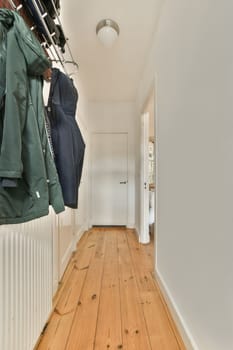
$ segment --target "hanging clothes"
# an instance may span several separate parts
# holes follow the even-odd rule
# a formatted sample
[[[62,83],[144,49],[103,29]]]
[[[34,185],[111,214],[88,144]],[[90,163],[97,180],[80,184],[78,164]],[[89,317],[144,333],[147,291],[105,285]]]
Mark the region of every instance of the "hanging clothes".
[[[56,24],[54,20],[56,15],[54,8],[51,1],[42,1],[36,0],[37,5],[42,15],[46,13],[46,16],[44,18],[50,34],[54,34],[53,37],[55,43],[60,47],[62,52],[65,53],[65,47],[66,41],[65,36],[60,25]],[[38,34],[41,35],[43,34],[46,38],[48,43],[51,45],[50,37],[45,29],[42,21],[32,0],[22,0],[28,14],[36,25]],[[60,2],[56,1],[57,10],[59,11],[60,7]],[[43,37],[41,37],[41,40],[43,40]]]
[[[48,214],[50,203],[57,214],[65,209],[55,165],[50,151],[45,128],[45,118],[42,94],[42,82],[41,75],[51,65],[39,43],[22,19],[15,11],[0,9],[0,180],[0,224],[11,224],[25,222]]]
[[[52,77],[47,110],[50,122],[53,147],[55,155],[55,162],[62,189],[64,202],[66,206],[73,208],[77,208],[78,204],[78,189],[80,184],[82,172],[85,148],[85,144],[78,125],[75,119],[77,101],[78,99],[78,94],[72,80],[59,70],[55,68],[52,71]]]
[[[41,4],[42,2],[45,7],[46,7],[48,12],[50,16],[54,19],[56,18],[56,11],[59,15],[60,11],[60,0],[40,0]],[[55,10],[54,8],[55,5]]]

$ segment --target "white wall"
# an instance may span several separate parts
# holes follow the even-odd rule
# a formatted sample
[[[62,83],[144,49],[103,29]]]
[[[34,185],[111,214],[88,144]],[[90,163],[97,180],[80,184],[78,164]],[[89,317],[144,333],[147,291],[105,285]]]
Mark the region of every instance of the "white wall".
[[[210,0],[167,0],[163,7],[159,24],[145,68],[138,94],[138,111],[145,101],[156,73],[158,155],[157,183],[158,187],[157,253],[157,272],[179,315],[195,349],[208,350],[233,349],[233,225],[232,215],[233,205],[233,49],[232,41],[233,25],[232,17],[233,4],[231,0],[214,1]]]
[[[150,94],[149,98],[143,110],[144,113],[149,113],[149,138],[154,138],[155,134],[155,117],[154,119],[155,113],[155,98],[154,93],[155,93],[154,89],[153,89]]]
[[[96,132],[128,132],[128,227],[135,227],[135,131],[134,127],[135,119],[135,107],[134,103],[128,102],[90,102],[88,111],[89,121],[90,134]]]

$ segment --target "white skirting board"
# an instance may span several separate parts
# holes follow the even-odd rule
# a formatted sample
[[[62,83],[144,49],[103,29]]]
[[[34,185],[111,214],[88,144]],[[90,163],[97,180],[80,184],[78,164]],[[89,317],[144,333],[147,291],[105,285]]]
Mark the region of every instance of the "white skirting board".
[[[128,228],[126,229],[135,229],[135,224],[133,223],[128,223],[126,227]]]
[[[139,232],[140,232],[138,227],[136,225],[135,230],[136,235],[138,238],[138,242],[140,239]]]
[[[88,224],[87,222],[80,226],[77,226],[74,239],[73,244],[73,251],[76,251],[77,245],[77,244],[81,238],[84,233],[84,232],[88,230]]]
[[[72,255],[73,249],[73,240],[69,245],[64,255],[64,256],[61,257],[60,271],[59,271],[60,273],[59,280],[61,280],[64,273],[69,262]]]
[[[156,280],[159,286],[166,303],[175,323],[180,334],[185,345],[187,350],[200,350],[197,346],[193,338],[186,325],[184,320],[179,311],[174,300],[171,295],[168,288],[157,268],[155,272],[155,274]]]

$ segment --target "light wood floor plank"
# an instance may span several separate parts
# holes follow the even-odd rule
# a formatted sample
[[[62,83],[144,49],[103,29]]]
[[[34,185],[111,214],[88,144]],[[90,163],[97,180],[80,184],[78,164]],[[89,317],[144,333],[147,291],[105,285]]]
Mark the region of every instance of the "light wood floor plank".
[[[130,350],[151,350],[151,348],[143,313],[140,303],[140,298],[136,281],[135,274],[133,270],[132,262],[129,249],[128,248],[127,239],[124,231],[122,234],[118,234],[118,248],[119,260],[120,282],[121,305],[122,315],[123,337],[123,349]]]
[[[72,325],[75,313],[83,286],[92,257],[96,251],[96,233],[93,233],[88,240],[83,241],[76,253],[72,261],[73,267],[72,271],[68,279],[54,311],[44,335],[39,344],[38,350],[65,350]]]
[[[164,305],[160,297],[160,293],[155,284],[151,272],[151,268],[148,272],[148,266],[150,266],[150,260],[152,260],[148,254],[147,245],[138,245],[136,235],[130,230],[127,234],[127,238],[128,244],[134,267],[134,271],[136,271],[136,279],[140,295],[142,308],[146,322],[152,349],[171,350],[179,350],[180,348],[176,338],[174,335],[170,320],[168,319]],[[145,264],[142,264],[144,260]]]
[[[55,310],[36,350],[158,350],[185,350],[182,341],[179,341],[176,331],[161,294],[153,277],[154,264],[153,259],[153,245],[142,245],[138,243],[138,238],[133,230],[128,230],[120,228],[96,228],[89,231],[79,243],[76,252],[73,256],[62,284],[62,289],[58,295]]]
[[[98,311],[97,329],[95,341],[95,350],[112,349],[118,349],[122,344],[122,333],[120,299],[118,262],[117,255],[117,232],[108,229],[106,239],[106,249],[105,256],[104,267],[100,300],[99,313]]]
[[[78,301],[86,275],[89,268],[92,257],[96,251],[97,247],[97,238],[96,233],[91,235],[84,245],[80,245],[74,257],[75,263],[73,267],[73,272],[70,277],[69,281],[67,281],[66,286],[57,304],[56,309],[60,314],[64,314],[73,310],[74,310],[77,305]]]
[[[79,241],[78,244],[78,249],[73,253],[69,263],[65,271],[61,281],[60,281],[58,290],[56,294],[53,299],[53,305],[57,305],[58,302],[60,298],[63,294],[64,288],[67,288],[67,285],[69,285],[68,279],[70,277],[77,260],[77,255],[84,246],[86,242],[88,239],[89,235],[91,235],[91,231],[86,231]]]
[[[87,273],[86,280],[79,299],[79,304],[77,308],[68,341],[66,348],[68,350],[93,350],[96,330],[97,318],[98,312],[103,271],[104,260],[105,246],[105,230],[99,230],[98,234],[99,238],[96,245],[96,251],[94,255]]]
[[[140,292],[145,291],[154,291],[155,289],[154,281],[153,281],[151,273],[154,271],[153,260],[148,254],[145,248],[148,245],[143,245],[138,242],[138,238],[133,230],[128,230],[126,235],[128,247],[131,257],[133,265],[133,268],[135,272],[138,286]]]

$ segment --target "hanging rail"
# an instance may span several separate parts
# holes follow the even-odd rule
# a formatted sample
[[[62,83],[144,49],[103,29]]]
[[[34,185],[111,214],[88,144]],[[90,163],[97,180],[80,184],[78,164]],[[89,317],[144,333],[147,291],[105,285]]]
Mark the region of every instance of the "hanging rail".
[[[22,4],[18,5],[15,4],[13,0],[8,0],[8,2],[13,10],[18,11],[16,12],[20,12],[21,9],[23,9],[23,5]],[[47,47],[47,48],[49,51],[51,55],[55,60],[55,57],[52,51],[51,49],[50,51],[49,43],[46,37],[42,34],[41,34],[44,40],[44,42],[41,42],[41,46],[44,47],[48,46]],[[30,28],[31,31],[33,31],[37,28],[36,25],[32,25]]]
[[[63,31],[63,34],[64,33],[61,21],[56,7],[54,1],[55,0],[51,0],[56,16],[57,19],[62,31]],[[72,61],[66,62],[69,63],[73,62],[76,67],[78,68],[78,66],[79,68],[78,63],[75,62],[70,48],[67,38],[65,38],[67,47]]]
[[[60,55],[58,48],[57,50],[56,44],[53,38],[53,36],[50,32],[48,28],[44,18],[47,16],[47,13],[41,14],[39,7],[36,2],[36,0],[32,0],[32,2],[36,10],[38,15],[39,15],[41,22],[42,20],[43,25],[48,37],[50,40],[58,58],[66,74],[68,74],[64,63],[65,59],[62,53]]]
[[[43,46],[47,46],[49,55],[52,62],[60,63],[63,68],[65,73],[68,75],[68,73],[65,64],[69,63],[73,64],[78,70],[79,66],[78,63],[74,60],[67,38],[65,38],[65,45],[67,46],[71,60],[66,60],[62,52],[59,52],[53,37],[54,37],[55,33],[50,33],[50,32],[44,18],[47,16],[47,11],[42,14],[36,0],[31,0],[40,19],[46,32],[47,36],[48,36],[49,40],[46,38],[44,34],[42,34],[42,38],[46,41],[41,44]],[[23,5],[21,4],[17,6],[16,5],[13,0],[8,0],[8,2],[14,10],[18,11],[19,12],[23,7]],[[56,19],[57,19],[63,33],[64,33],[64,31],[60,20],[59,15],[53,0],[51,0],[56,15]],[[30,29],[33,31],[36,27],[34,24]],[[51,43],[52,44],[53,50],[51,49],[50,44]],[[54,51],[57,57],[56,58],[54,54],[53,49]],[[50,39],[50,43],[49,42]]]
[[[17,6],[15,4],[13,0],[8,0],[8,4],[9,2],[11,6],[14,10],[19,11],[23,8],[23,5],[21,4]]]

